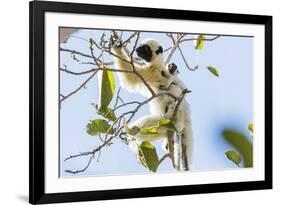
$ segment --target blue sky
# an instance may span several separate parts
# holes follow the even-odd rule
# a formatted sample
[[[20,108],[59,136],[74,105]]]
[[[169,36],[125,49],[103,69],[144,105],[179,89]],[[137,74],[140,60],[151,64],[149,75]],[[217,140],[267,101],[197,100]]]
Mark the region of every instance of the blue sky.
[[[199,69],[195,71],[188,71],[184,64],[177,50],[171,61],[177,64],[180,72],[179,77],[192,92],[186,98],[190,105],[194,140],[193,165],[193,170],[197,171],[212,170],[219,170],[238,167],[225,157],[224,152],[233,148],[224,141],[221,132],[224,128],[232,128],[248,135],[247,126],[253,119],[253,38],[247,37],[222,36],[214,41],[205,43],[204,49],[198,52],[199,58]],[[101,143],[98,138],[87,135],[85,127],[89,120],[99,118],[91,103],[98,103],[98,95],[97,76],[86,85],[86,89],[83,89],[62,103],[60,113],[60,176],[74,176],[63,171],[67,169],[77,170],[84,167],[88,161],[88,157],[81,157],[64,162],[64,157],[93,149]],[[98,163],[95,159],[85,172],[79,174],[80,176],[99,175],[115,175],[148,173],[148,170],[138,163],[134,155],[125,144],[114,139],[114,144],[102,150]],[[62,94],[67,94],[81,84],[90,75],[76,76],[60,72],[60,88]],[[82,65],[76,62],[71,58],[69,53],[60,52],[60,66],[67,65],[69,70],[77,72],[92,68],[88,65]],[[88,43],[78,38],[70,38],[66,44],[60,45],[63,47],[89,53]],[[164,49],[170,46],[170,40],[162,33],[141,33],[140,41],[146,38],[153,38],[160,42]],[[190,65],[194,65],[196,61],[196,51],[192,42],[186,42],[181,46]],[[94,30],[80,30],[72,35],[77,37],[99,39],[102,31]],[[122,88],[121,95],[125,101],[140,100],[145,99],[137,94],[128,93]],[[159,172],[173,171],[169,160],[165,160],[158,169]],[[219,71],[220,76],[217,78],[206,69],[207,66],[215,66]],[[149,113],[147,105],[135,116],[135,120]],[[159,157],[163,154],[160,142],[155,143]],[[111,60],[111,56],[105,56],[105,60]],[[120,86],[116,75],[116,86]],[[124,37],[129,34],[124,33]]]

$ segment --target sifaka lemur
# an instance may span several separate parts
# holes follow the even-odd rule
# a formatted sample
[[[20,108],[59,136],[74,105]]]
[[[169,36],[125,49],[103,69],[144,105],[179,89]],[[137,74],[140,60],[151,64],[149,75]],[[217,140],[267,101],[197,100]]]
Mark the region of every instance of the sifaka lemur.
[[[121,44],[116,38],[112,37],[111,40],[111,51],[113,54],[114,64],[115,68],[125,72],[117,72],[120,81],[120,85],[129,92],[138,93],[148,98],[152,96],[151,92],[144,83],[143,80],[148,84],[155,94],[165,91],[171,93],[174,97],[179,97],[182,93],[185,87],[181,80],[177,76],[177,68],[175,64],[171,64],[166,67],[163,58],[163,48],[158,42],[152,39],[146,39],[135,49],[137,56],[143,59],[146,63],[143,65],[134,64],[134,68],[130,62],[130,58],[123,49]],[[189,170],[191,162],[192,138],[192,133],[190,117],[189,106],[185,99],[180,104],[174,123],[177,129],[177,137],[180,137],[180,144],[176,143],[174,145],[175,168],[178,170]],[[154,126],[162,119],[169,119],[173,114],[173,110],[176,103],[174,98],[168,95],[162,95],[152,99],[149,103],[150,110],[150,114],[139,119],[129,125],[130,128],[140,128]],[[166,148],[167,140],[167,134],[168,130],[165,128],[159,128],[158,134],[150,135],[145,135],[138,132],[129,138],[134,142],[129,145],[137,154],[138,145],[143,141],[153,141],[161,139],[165,140],[162,147]],[[138,74],[130,72],[134,69]],[[142,77],[141,79],[138,75]]]

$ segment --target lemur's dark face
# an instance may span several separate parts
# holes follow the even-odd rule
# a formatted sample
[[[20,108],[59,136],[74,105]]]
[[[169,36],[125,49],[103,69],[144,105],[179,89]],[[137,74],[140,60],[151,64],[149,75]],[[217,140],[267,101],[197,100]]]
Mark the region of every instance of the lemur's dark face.
[[[145,61],[150,62],[152,58],[153,53],[152,52],[151,48],[148,45],[144,44],[139,46],[136,49],[137,56],[145,60]]]
[[[163,52],[163,48],[160,46],[158,46],[155,48],[154,44],[150,43],[151,44],[153,45],[145,44],[143,44],[139,45],[136,49],[137,56],[143,59],[148,62],[150,62],[152,61],[154,56],[157,55],[162,54]]]

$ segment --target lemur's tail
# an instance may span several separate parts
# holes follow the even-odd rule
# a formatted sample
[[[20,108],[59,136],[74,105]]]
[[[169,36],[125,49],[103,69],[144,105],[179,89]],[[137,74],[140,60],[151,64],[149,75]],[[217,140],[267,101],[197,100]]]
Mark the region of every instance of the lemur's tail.
[[[175,137],[176,137],[174,144],[174,153],[175,165],[175,169],[179,171],[185,171],[190,170],[192,161],[192,131],[190,126],[186,126],[182,131],[182,132],[177,133]]]
[[[193,144],[192,139],[192,131],[191,126],[186,126],[183,131],[181,140],[182,144],[182,156],[183,160],[182,166],[182,170],[189,170],[191,169],[192,159]]]

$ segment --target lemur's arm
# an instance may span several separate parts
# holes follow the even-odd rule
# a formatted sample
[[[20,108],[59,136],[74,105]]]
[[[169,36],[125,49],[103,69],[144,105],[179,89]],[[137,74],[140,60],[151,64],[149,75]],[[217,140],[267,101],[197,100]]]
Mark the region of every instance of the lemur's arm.
[[[130,60],[129,56],[124,52],[122,47],[120,46],[111,46],[111,52],[115,55],[113,56],[115,68],[118,69],[125,71],[123,72],[117,72],[119,76],[121,81],[127,85],[125,86],[135,86],[142,85],[143,83],[139,76],[132,72],[133,70],[131,63],[129,62]],[[151,76],[150,69],[148,69],[148,65],[143,65],[141,66],[134,64],[135,70],[146,82]]]
[[[113,56],[114,62],[116,69],[125,70],[123,71],[128,71],[128,73],[127,72],[118,72],[118,75],[121,75],[123,79],[129,81],[131,85],[132,84],[139,83],[138,81],[140,81],[136,75],[132,73],[129,73],[133,71],[132,65],[127,61],[131,61],[130,60],[126,53],[122,50],[124,48],[120,47],[113,47],[112,46],[111,51],[115,56]]]

